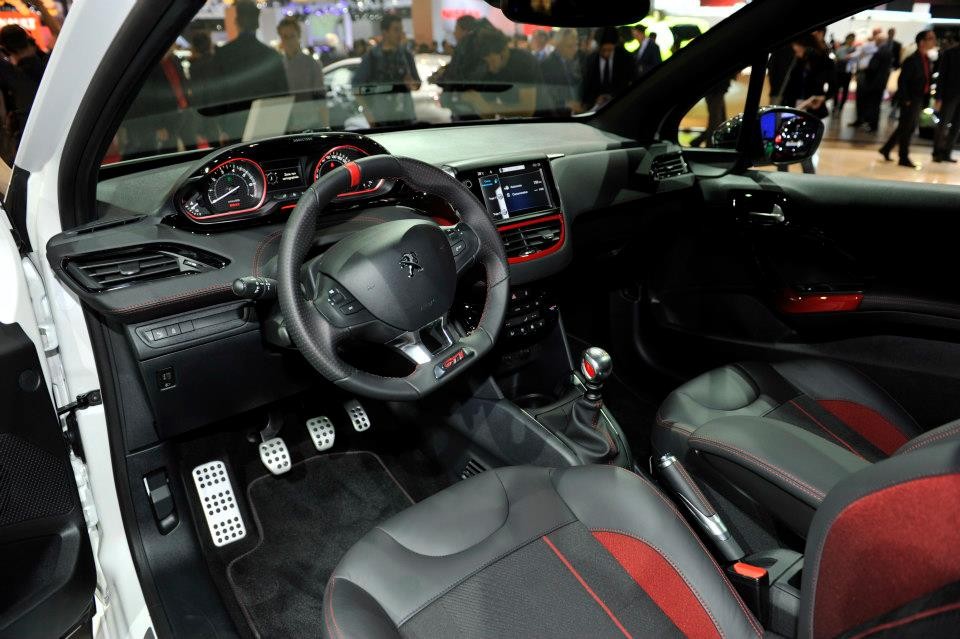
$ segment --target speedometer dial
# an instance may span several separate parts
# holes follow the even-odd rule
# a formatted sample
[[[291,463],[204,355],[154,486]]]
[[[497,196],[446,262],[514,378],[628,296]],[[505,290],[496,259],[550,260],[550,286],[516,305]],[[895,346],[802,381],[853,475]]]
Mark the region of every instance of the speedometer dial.
[[[351,145],[342,145],[333,148],[320,158],[315,168],[313,178],[315,182],[321,177],[335,169],[367,156],[367,151]],[[348,197],[368,193],[376,190],[382,185],[384,181],[368,180],[342,194],[338,197]]]
[[[206,193],[208,216],[233,215],[254,211],[263,205],[266,195],[266,178],[263,170],[258,163],[246,158],[235,158],[221,163],[209,172],[206,178],[207,189]]]

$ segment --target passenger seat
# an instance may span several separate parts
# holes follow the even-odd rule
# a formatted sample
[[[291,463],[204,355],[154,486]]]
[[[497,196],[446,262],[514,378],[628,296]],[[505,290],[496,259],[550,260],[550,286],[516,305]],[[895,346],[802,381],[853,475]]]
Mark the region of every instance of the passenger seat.
[[[686,463],[701,485],[709,486],[745,513],[764,515],[753,521],[772,519],[805,538],[812,517],[829,490],[847,476],[877,461],[948,438],[960,436],[960,420],[923,434],[915,420],[886,392],[853,367],[824,360],[800,359],[779,363],[741,362],[712,370],[682,385],[667,397],[658,412],[652,438],[655,457],[670,453]]]

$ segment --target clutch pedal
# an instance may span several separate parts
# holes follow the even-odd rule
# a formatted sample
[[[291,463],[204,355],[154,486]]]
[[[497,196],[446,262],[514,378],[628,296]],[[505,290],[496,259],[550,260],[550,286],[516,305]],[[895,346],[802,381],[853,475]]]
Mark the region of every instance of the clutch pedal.
[[[220,461],[212,461],[193,468],[192,475],[196,490],[202,507],[209,532],[215,546],[221,547],[240,540],[246,536],[246,529],[236,499],[232,484],[224,462]]]
[[[316,450],[321,452],[329,449],[334,446],[335,434],[335,430],[334,426],[329,418],[325,416],[320,416],[308,420],[306,424],[310,435]]]
[[[363,432],[367,430],[371,427],[371,421],[366,411],[357,399],[352,399],[344,404],[344,408],[350,418],[353,428],[358,432]]]
[[[265,467],[274,475],[280,475],[289,471],[291,467],[290,456],[289,451],[283,439],[279,437],[274,437],[259,444],[259,452],[261,460]]]

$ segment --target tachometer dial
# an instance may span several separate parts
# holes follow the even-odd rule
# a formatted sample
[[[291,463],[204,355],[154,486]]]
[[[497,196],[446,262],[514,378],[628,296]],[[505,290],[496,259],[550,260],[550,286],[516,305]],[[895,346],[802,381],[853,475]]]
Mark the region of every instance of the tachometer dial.
[[[335,169],[367,156],[367,152],[357,147],[349,145],[342,145],[330,149],[318,162],[315,168],[313,177],[314,181]],[[382,185],[383,181],[367,180],[347,192],[343,193],[338,197],[345,197],[367,193],[374,191]]]
[[[266,179],[263,169],[255,161],[244,158],[235,158],[221,163],[208,173],[205,179],[207,186],[207,207],[210,216],[223,215],[233,215],[254,211],[263,205],[266,195]]]

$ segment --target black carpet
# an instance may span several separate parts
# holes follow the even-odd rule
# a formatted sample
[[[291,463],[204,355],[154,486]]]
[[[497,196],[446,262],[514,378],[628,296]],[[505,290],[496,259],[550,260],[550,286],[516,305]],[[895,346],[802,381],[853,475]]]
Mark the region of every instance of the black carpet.
[[[290,472],[280,477],[266,476],[254,480],[247,489],[248,499],[261,535],[260,543],[252,550],[231,562],[227,570],[229,581],[250,625],[260,637],[315,636],[322,626],[322,599],[327,580],[342,556],[360,537],[377,524],[410,505],[411,499],[396,482],[377,456],[371,453],[359,452],[314,457],[295,465]]]

